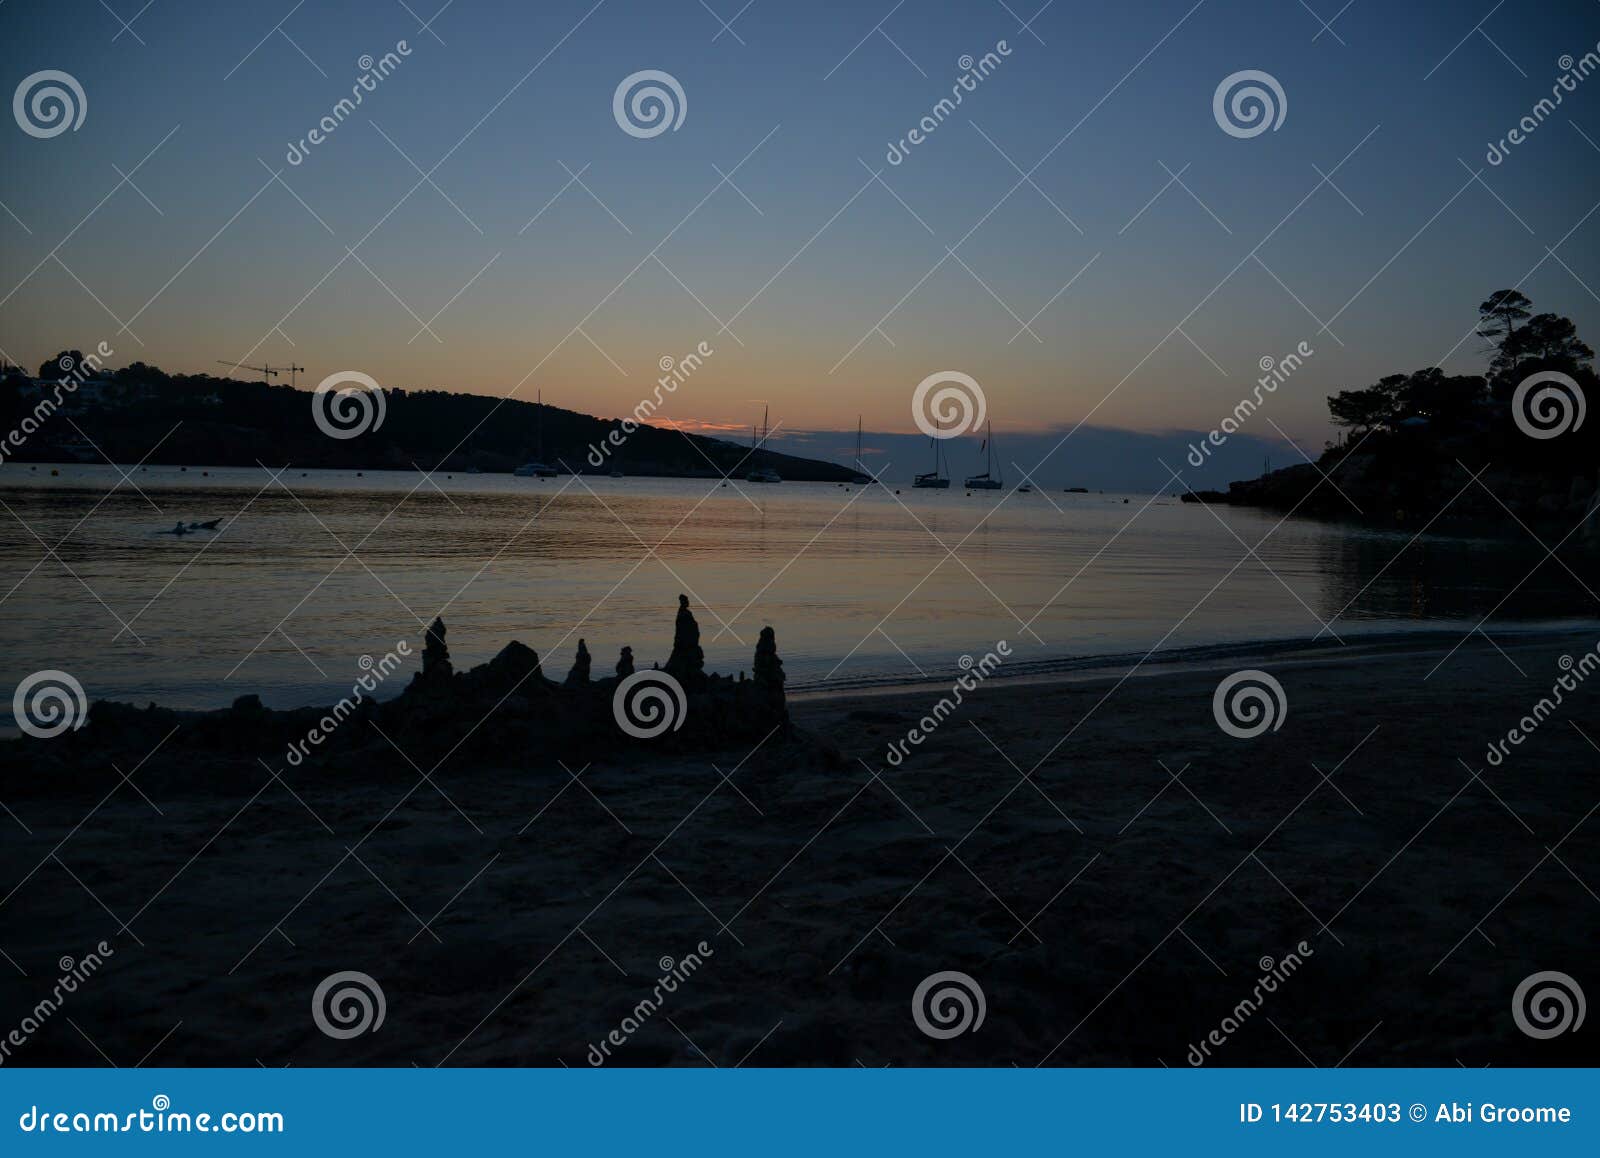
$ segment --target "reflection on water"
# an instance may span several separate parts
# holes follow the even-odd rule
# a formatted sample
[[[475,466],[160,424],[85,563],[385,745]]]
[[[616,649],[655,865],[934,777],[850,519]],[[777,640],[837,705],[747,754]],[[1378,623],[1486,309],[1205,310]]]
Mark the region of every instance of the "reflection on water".
[[[362,655],[382,655],[443,611],[457,667],[483,662],[513,637],[538,650],[550,675],[563,676],[581,636],[604,673],[627,644],[644,664],[667,657],[677,593],[691,594],[711,669],[746,670],[761,626],[772,623],[793,686],[932,676],[1006,638],[1022,662],[1318,634],[1327,622],[1340,635],[1426,622],[1589,620],[1600,611],[1593,560],[1546,561],[1534,540],[1428,538],[1292,520],[1253,511],[1200,508],[1143,496],[934,492],[805,484],[721,486],[705,480],[552,479],[288,470],[276,485],[263,470],[145,468],[123,484],[111,467],[44,467],[0,466],[0,571],[6,687],[41,667],[72,671],[91,696],[212,707],[252,691],[274,706],[328,701],[347,690]],[[164,534],[174,524],[222,517],[220,533]]]

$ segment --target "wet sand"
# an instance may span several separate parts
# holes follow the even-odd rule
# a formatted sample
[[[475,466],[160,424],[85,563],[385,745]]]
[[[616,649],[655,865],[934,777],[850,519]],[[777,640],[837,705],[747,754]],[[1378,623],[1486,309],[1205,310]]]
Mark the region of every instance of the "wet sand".
[[[1561,970],[1600,994],[1600,748],[1600,682],[1582,686],[1497,768],[1484,757],[1600,633],[1472,638],[1413,637],[1299,653],[1270,648],[1171,667],[983,684],[896,767],[884,754],[933,708],[946,684],[791,701],[803,735],[710,759],[637,755],[584,768],[444,764],[428,781],[399,754],[387,774],[345,777],[241,759],[200,769],[180,753],[156,752],[124,782],[111,768],[90,782],[54,783],[48,762],[0,781],[1,880],[0,1036],[51,994],[60,957],[79,959],[105,939],[115,954],[5,1060],[7,1065],[580,1065],[611,1030],[627,1035],[608,1065],[1180,1065],[1216,1029],[1207,1065],[1568,1065],[1600,1062],[1592,1028],[1542,1041],[1520,1032],[1511,1013],[1517,983],[1538,970]],[[1223,676],[1256,665],[1275,674],[1288,706],[1280,728],[1247,741],[1223,733],[1211,696]],[[345,969],[372,975],[386,997],[382,1028],[344,1041],[325,1036],[311,1017],[317,983]],[[911,999],[922,979],[946,969],[968,973],[985,994],[982,1027],[942,1041],[918,1030]],[[1238,1016],[1262,976],[1297,953],[1294,973]],[[699,965],[655,1003],[656,984],[694,953]]]

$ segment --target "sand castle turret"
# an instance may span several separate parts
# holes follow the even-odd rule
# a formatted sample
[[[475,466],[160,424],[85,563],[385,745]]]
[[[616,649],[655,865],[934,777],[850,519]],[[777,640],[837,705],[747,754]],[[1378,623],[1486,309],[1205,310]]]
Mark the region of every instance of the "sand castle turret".
[[[697,622],[689,609],[688,596],[680,594],[678,610],[675,623],[673,648],[665,667],[666,671],[673,676],[688,690],[698,690],[704,686],[706,679],[704,671],[704,653],[699,643],[700,633]]]
[[[764,694],[769,705],[786,716],[784,685],[786,679],[782,662],[777,653],[774,628],[767,626],[761,630],[754,657],[752,675],[753,681]]]
[[[451,676],[453,672],[445,639],[447,629],[441,617],[436,617],[432,624],[426,631],[422,660],[422,677],[428,680],[445,679]]]
[[[592,660],[584,640],[580,638],[574,663],[565,680],[567,686],[581,685],[590,683],[591,664]]]

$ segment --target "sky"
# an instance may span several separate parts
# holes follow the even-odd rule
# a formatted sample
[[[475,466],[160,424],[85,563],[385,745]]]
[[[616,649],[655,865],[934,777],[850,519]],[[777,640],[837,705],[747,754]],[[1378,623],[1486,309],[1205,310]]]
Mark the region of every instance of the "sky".
[[[1313,351],[1240,431],[1229,453],[1252,463],[1290,437],[1313,454],[1329,436],[1325,396],[1402,369],[1481,369],[1475,306],[1494,289],[1515,285],[1593,341],[1600,327],[1595,241],[1600,225],[1600,77],[1584,81],[1495,166],[1485,156],[1600,38],[1600,6],[1593,3],[1133,0],[1115,5],[1005,0],[779,4],[776,0],[553,0],[535,5],[484,0],[269,0],[221,5],[174,0],[12,0],[0,7],[7,92],[44,68],[71,73],[86,96],[81,126],[44,139],[5,123],[0,144],[0,352],[31,367],[61,348],[110,344],[115,365],[141,359],[174,371],[223,371],[216,360],[307,366],[301,385],[354,368],[389,386],[450,388],[620,416],[651,394],[662,359],[712,349],[658,414],[693,429],[746,431],[768,406],[783,449],[848,457],[858,414],[879,450],[915,447],[914,388],[929,375],[954,369],[973,378],[1003,445],[1070,483],[1159,446],[1176,455],[1252,393],[1262,359]],[[1212,102],[1221,81],[1243,69],[1270,73],[1284,94],[1278,127],[1249,137],[1223,131]],[[625,132],[612,107],[618,84],[643,69],[670,73],[683,92],[681,123],[652,137]],[[399,62],[319,144],[305,138],[386,51]],[[921,140],[888,157],[979,57],[997,62]]]

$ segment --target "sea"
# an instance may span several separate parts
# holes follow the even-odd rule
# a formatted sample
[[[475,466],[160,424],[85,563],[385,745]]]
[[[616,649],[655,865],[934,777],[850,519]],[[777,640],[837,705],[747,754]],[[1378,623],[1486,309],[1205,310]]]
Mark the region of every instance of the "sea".
[[[773,627],[791,691],[811,694],[952,679],[991,652],[1003,658],[993,678],[1120,664],[1158,665],[1254,641],[1314,641],[1332,648],[1380,632],[1432,630],[1447,639],[1595,622],[1594,585],[1520,527],[1507,536],[1427,534],[1188,504],[1164,495],[912,489],[908,481],[876,485],[571,476],[543,479],[457,473],[7,463],[0,470],[0,691],[43,669],[70,673],[89,697],[194,709],[218,708],[251,693],[273,708],[332,703],[386,655],[402,661],[375,694],[396,695],[418,665],[424,628],[439,615],[457,669],[485,662],[512,639],[535,649],[549,677],[564,678],[583,640],[597,676],[610,673],[624,645],[642,668],[669,655],[679,594],[689,596],[709,671],[747,672],[761,628]],[[217,529],[171,534],[173,526],[217,520]]]

